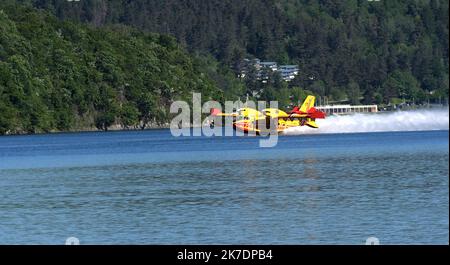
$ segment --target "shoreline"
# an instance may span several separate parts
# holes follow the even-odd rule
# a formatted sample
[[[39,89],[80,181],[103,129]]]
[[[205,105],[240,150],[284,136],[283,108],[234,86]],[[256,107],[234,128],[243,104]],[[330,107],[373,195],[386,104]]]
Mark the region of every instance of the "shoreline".
[[[166,123],[161,125],[152,124],[143,129],[142,129],[137,126],[127,128],[119,124],[112,125],[106,130],[99,129],[95,127],[82,127],[80,128],[61,131],[62,130],[56,130],[37,132],[28,132],[10,133],[0,134],[0,137],[11,136],[39,135],[52,134],[75,133],[100,132],[109,132],[132,131],[138,131],[155,130],[170,129],[170,123]],[[358,114],[371,114],[369,115],[383,114],[396,112],[409,111],[432,110],[449,110],[448,107],[443,106],[443,107],[426,108],[412,109],[406,109],[388,110],[384,110],[376,112],[358,113],[351,113],[345,114],[345,116],[349,115]],[[182,127],[191,129],[198,127],[191,124],[188,126]],[[332,114],[331,116],[335,115],[340,116],[344,114]]]
[[[151,130],[170,129],[170,126],[155,126],[147,127],[143,129],[137,128],[124,128],[121,126],[114,125],[105,130],[103,130],[95,128],[85,128],[66,130],[53,130],[45,132],[40,132],[28,133],[30,132],[12,133],[0,134],[0,137],[11,136],[20,136],[39,135],[54,134],[75,133],[79,133],[100,132],[110,132],[131,131],[142,131]]]
[[[59,134],[72,133],[83,133],[98,132],[100,133],[130,131],[146,131],[157,130],[170,129],[170,125],[161,125],[159,126],[155,125],[149,126],[143,129],[137,127],[125,128],[120,125],[113,125],[106,130],[103,130],[95,128],[86,128],[74,129],[62,131],[58,130],[54,130],[46,132],[39,132],[29,133],[25,132],[21,133],[4,134],[0,134],[0,137],[17,136],[22,136],[43,135]],[[189,125],[182,129],[188,129],[197,128],[198,126]]]

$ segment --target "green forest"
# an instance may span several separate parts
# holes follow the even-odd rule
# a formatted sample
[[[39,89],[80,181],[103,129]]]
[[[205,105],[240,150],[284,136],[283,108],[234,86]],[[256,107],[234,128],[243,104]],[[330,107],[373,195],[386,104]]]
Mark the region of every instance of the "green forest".
[[[119,124],[126,128],[143,127],[152,122],[163,122],[168,119],[167,106],[174,100],[190,100],[192,91],[201,92],[204,98],[220,100],[223,93],[201,71],[195,60],[179,47],[175,39],[167,35],[144,33],[125,26],[115,25],[110,27],[98,28],[62,21],[45,12],[22,6],[7,6],[0,11],[0,133],[28,133],[54,131],[62,131],[94,128],[105,129],[114,124]]]
[[[168,106],[176,99],[190,100],[192,91],[202,92],[203,99],[230,100],[243,99],[254,91],[261,91],[258,100],[279,100],[281,107],[302,100],[306,94],[313,94],[330,102],[342,102],[386,105],[404,102],[418,104],[448,99],[449,84],[448,21],[448,0],[386,0],[374,1],[360,0],[336,1],[314,0],[164,0],[82,0],[78,1],[56,0],[15,0],[0,4],[0,134],[75,130],[93,128],[105,130],[112,125],[119,125],[124,128],[144,128],[151,124],[161,124],[169,120]],[[299,74],[293,81],[285,82],[275,73],[268,83],[260,83],[252,74],[242,79],[237,77],[242,68],[242,61],[253,58],[299,66]]]

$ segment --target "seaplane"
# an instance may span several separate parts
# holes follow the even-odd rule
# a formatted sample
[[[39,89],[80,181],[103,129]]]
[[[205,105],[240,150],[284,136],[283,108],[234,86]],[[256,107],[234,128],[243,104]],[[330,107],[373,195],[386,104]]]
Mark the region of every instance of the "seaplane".
[[[220,110],[215,108],[210,109],[210,115],[213,117],[232,117],[232,123],[233,129],[243,132],[246,134],[254,134],[259,135],[272,132],[281,133],[287,129],[293,127],[304,126],[308,126],[315,129],[319,127],[314,120],[319,119],[325,119],[325,113],[314,108],[315,96],[309,95],[300,107],[296,106],[289,112],[274,108],[267,108],[260,111],[247,107],[241,108],[231,113],[224,113]]]

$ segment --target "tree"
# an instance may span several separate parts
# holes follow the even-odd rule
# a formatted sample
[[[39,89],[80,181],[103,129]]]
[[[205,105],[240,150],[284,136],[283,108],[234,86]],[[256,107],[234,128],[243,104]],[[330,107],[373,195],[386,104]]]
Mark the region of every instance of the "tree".
[[[359,85],[356,82],[352,81],[349,84],[348,89],[348,93],[350,96],[350,100],[351,104],[352,104],[356,105],[360,103],[360,100],[361,94]]]
[[[388,102],[390,98],[398,97],[406,101],[412,101],[412,102],[424,100],[424,94],[419,92],[422,91],[418,82],[410,72],[406,71],[396,71],[390,75],[386,81],[383,86],[384,90],[385,97],[385,101]]]
[[[16,119],[18,114],[16,110],[12,106],[8,105],[5,99],[0,99],[0,114],[1,112],[0,119],[0,134],[5,134],[7,133],[14,132],[17,127],[17,121]]]
[[[122,125],[126,128],[131,127],[138,125],[139,121],[140,112],[139,111],[134,105],[134,104],[127,102],[122,107],[120,116]]]
[[[96,104],[96,108],[98,112],[95,119],[95,124],[97,128],[106,131],[108,130],[108,127],[114,124],[119,109],[116,101],[115,94],[113,90],[109,85],[103,84],[100,88],[100,94],[97,100]]]

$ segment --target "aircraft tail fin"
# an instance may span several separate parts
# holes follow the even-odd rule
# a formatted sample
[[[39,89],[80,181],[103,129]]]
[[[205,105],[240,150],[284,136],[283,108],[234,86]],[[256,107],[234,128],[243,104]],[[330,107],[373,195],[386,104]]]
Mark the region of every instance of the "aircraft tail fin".
[[[313,107],[315,102],[315,97],[311,95],[308,95],[305,100],[301,106],[300,109],[301,112],[307,113],[309,109]]]

